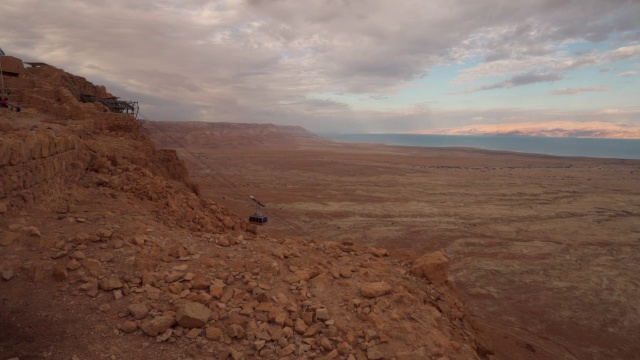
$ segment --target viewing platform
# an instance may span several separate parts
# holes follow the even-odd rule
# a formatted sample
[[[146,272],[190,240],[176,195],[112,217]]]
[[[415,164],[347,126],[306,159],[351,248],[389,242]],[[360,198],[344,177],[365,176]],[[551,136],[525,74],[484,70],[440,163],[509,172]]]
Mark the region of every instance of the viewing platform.
[[[90,103],[99,102],[109,108],[112,112],[117,113],[129,114],[133,115],[137,119],[138,117],[139,107],[138,102],[134,101],[127,101],[121,100],[117,97],[113,97],[103,98],[88,94],[80,94],[79,101],[86,103]]]

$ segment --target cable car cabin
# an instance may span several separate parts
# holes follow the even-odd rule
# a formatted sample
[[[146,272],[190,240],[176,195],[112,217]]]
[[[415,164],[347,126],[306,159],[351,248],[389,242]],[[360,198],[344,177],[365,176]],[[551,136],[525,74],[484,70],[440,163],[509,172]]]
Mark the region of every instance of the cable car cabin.
[[[262,225],[266,224],[268,220],[267,216],[266,216],[259,214],[254,214],[249,217],[249,222],[252,224],[258,225]]]
[[[255,213],[249,217],[249,222],[252,224],[258,225],[262,225],[266,224],[268,220],[267,216],[261,214],[260,211],[260,207],[267,207],[253,196],[249,196],[250,199],[255,203],[256,209]]]

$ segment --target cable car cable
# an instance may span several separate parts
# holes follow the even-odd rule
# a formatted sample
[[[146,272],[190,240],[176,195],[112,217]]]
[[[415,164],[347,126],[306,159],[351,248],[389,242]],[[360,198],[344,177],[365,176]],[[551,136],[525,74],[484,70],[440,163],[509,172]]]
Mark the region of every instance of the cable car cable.
[[[212,176],[209,178],[230,189],[241,198],[246,198],[247,195],[241,193],[241,190],[238,188],[229,180],[223,175],[214,170],[200,158],[190,151],[177,139],[153,124],[153,126],[157,132],[166,136],[177,145],[182,150],[193,158],[206,169],[211,172],[206,174],[214,174],[224,180],[226,184],[216,179]],[[272,210],[266,210],[265,213],[270,216],[278,220],[283,224],[301,236],[306,238],[306,234],[300,230],[301,226],[290,222],[277,215]],[[143,114],[139,113],[140,116],[144,118],[144,124],[150,124],[154,122],[149,120]],[[241,201],[246,204],[247,204],[247,201]]]

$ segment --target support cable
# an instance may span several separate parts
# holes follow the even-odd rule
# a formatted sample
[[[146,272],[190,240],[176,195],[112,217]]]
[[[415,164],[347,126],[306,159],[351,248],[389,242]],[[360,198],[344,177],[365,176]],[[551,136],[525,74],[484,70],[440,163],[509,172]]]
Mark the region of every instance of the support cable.
[[[203,172],[204,175],[211,175],[208,177],[217,183],[231,190],[232,194],[236,196],[240,199],[249,199],[250,195],[245,194],[230,180],[222,174],[214,170],[205,162],[192,152],[187,149],[177,138],[164,131],[158,126],[154,125],[143,113],[139,112],[140,117],[143,121],[143,129],[146,124],[150,124],[157,132],[165,136],[175,143],[180,150],[189,155],[195,160],[194,162],[202,168],[208,170],[208,172]],[[279,216],[271,209],[267,210],[265,206],[262,211],[269,217],[276,219],[301,237],[306,237],[307,235],[302,231],[300,226]],[[247,200],[240,201],[241,202],[248,206],[253,207],[254,203]]]

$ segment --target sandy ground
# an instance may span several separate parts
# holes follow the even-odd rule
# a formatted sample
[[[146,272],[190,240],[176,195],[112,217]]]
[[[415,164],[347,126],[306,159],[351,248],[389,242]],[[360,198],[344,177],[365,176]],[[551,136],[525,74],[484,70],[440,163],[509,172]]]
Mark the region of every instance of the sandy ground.
[[[252,208],[246,196],[254,195],[266,204],[270,223],[262,229],[272,235],[292,235],[333,240],[347,240],[418,254],[442,248],[453,262],[450,277],[465,299],[467,311],[484,323],[496,346],[498,359],[522,358],[522,350],[532,358],[603,359],[635,359],[640,351],[640,283],[638,276],[640,263],[640,161],[555,157],[464,149],[435,149],[359,144],[321,143],[245,146],[228,143],[212,149],[188,147],[179,149],[204,194],[213,197],[239,214],[251,214]]]

